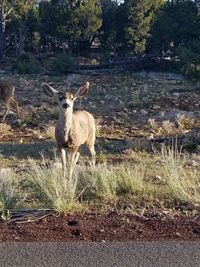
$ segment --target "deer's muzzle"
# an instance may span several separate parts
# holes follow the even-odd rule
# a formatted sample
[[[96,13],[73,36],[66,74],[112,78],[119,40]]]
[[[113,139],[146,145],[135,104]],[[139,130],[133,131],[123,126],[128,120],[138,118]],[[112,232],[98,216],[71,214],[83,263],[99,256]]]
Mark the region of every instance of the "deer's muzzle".
[[[68,103],[64,103],[63,106],[64,110],[65,109],[69,108],[70,105]]]

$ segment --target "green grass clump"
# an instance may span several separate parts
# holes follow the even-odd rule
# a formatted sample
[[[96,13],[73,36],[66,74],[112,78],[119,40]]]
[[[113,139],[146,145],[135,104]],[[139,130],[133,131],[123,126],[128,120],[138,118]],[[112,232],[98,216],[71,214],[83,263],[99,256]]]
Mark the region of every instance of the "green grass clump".
[[[196,172],[192,170],[188,170],[185,166],[186,159],[185,157],[177,147],[173,148],[174,147],[168,148],[170,147],[163,146],[161,152],[162,166],[164,171],[165,179],[170,190],[173,194],[175,198],[176,197],[181,200],[196,203],[200,203],[200,173]]]
[[[8,169],[0,169],[0,213],[3,214],[5,210],[12,209],[10,208],[15,208],[19,200],[19,196],[17,190],[17,185],[16,181],[15,176],[12,170]]]
[[[43,163],[37,163],[33,160],[30,161],[31,169],[30,174],[32,181],[49,206],[59,212],[70,213],[85,208],[85,206],[95,205],[95,203],[115,203],[129,199],[131,205],[135,205],[139,203],[145,203],[152,206],[160,204],[160,207],[166,204],[172,207],[176,202],[200,203],[200,177],[199,173],[185,167],[186,157],[175,147],[170,147],[163,146],[160,152],[153,157],[149,156],[142,160],[139,155],[136,161],[132,161],[115,164],[100,163],[95,166],[77,165],[71,180],[67,174],[63,177],[61,166],[58,162],[49,162],[43,159]]]
[[[68,213],[74,210],[79,208],[79,204],[76,196],[76,192],[78,176],[74,175],[71,180],[68,179],[68,175],[66,173],[66,177],[63,177],[62,169],[60,168],[59,163],[57,167],[57,165],[51,162],[49,164],[44,158],[41,164],[31,159],[30,162],[30,166],[31,170],[29,176],[32,183],[36,186],[33,188],[37,189],[37,194],[42,201],[49,204],[50,207],[56,211],[62,213],[60,212]]]

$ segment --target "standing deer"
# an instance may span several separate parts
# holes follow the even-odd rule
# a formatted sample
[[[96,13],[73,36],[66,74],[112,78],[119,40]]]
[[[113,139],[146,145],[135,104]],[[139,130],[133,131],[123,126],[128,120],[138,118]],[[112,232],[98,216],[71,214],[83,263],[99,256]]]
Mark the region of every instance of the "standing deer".
[[[0,81],[0,100],[2,100],[5,104],[5,106],[6,108],[1,122],[3,123],[5,120],[5,119],[9,112],[10,108],[10,107],[14,107],[16,109],[17,115],[19,118],[20,116],[20,112],[19,108],[18,103],[14,98],[15,87],[10,84],[9,82],[5,81]]]
[[[87,94],[89,89],[89,82],[87,82],[82,86],[78,90],[75,94],[68,92],[60,92],[56,90],[48,84],[43,83],[43,90],[45,94],[51,97],[55,95],[59,98],[59,117],[56,125],[55,134],[56,139],[59,151],[60,151],[63,171],[65,176],[66,164],[66,148],[68,151],[67,155],[69,159],[70,172],[69,177],[72,177],[73,171],[78,159],[80,154],[79,150],[81,145],[86,143],[89,149],[91,154],[92,164],[95,164],[95,155],[96,155],[94,147],[95,139],[95,121],[93,116],[88,112],[84,110],[78,110],[73,112],[73,108],[74,102],[77,98],[81,98]]]

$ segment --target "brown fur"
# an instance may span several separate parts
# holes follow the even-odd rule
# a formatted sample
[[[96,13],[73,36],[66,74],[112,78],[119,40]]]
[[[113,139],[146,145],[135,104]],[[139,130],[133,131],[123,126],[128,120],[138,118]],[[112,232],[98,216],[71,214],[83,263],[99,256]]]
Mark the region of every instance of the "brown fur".
[[[19,108],[18,103],[14,98],[14,94],[15,88],[9,82],[5,81],[0,81],[0,101],[1,99],[4,103],[6,108],[2,119],[2,123],[4,122],[7,115],[9,113],[10,107],[13,107],[16,111],[18,117],[20,117],[20,112]]]
[[[95,140],[95,121],[93,116],[88,111],[80,110],[73,112],[73,103],[77,97],[82,97],[87,94],[89,86],[88,81],[85,85],[81,86],[76,94],[68,93],[69,92],[61,93],[52,87],[44,83],[44,93],[50,96],[56,95],[59,99],[59,119],[58,119],[55,131],[55,135],[59,151],[60,151],[62,162],[62,166],[65,175],[66,161],[66,148],[67,150],[67,154],[69,158],[70,168],[70,178],[72,175],[72,173],[80,154],[79,150],[81,145],[86,144],[90,151],[93,165],[95,162],[95,150],[94,146]],[[66,108],[63,106],[67,105]]]

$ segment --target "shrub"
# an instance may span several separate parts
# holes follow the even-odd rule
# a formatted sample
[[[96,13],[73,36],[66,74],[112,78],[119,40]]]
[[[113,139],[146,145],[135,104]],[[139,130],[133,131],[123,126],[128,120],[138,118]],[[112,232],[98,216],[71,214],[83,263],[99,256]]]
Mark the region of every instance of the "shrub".
[[[187,78],[193,80],[199,80],[200,78],[200,42],[197,40],[195,40],[191,42],[186,46],[179,46],[177,49],[177,53],[180,59],[180,69],[183,75]]]
[[[19,74],[36,74],[40,73],[41,69],[39,61],[34,57],[29,54],[24,53],[18,58],[17,62],[16,62],[14,67]]]
[[[53,71],[58,74],[66,74],[71,72],[75,70],[76,62],[75,58],[70,54],[58,54],[54,61],[53,60],[52,67]]]
[[[37,164],[34,160],[30,160],[30,164],[31,170],[29,176],[33,184],[33,187],[37,190],[36,195],[40,196],[40,200],[44,202],[49,204],[54,210],[60,213],[67,213],[76,210],[79,206],[78,199],[77,201],[76,194],[78,175],[77,177],[76,173],[70,181],[67,174],[66,177],[63,177],[62,169],[61,169],[59,164],[56,164],[51,162],[49,163],[43,158],[42,164]]]
[[[179,200],[191,202],[196,203],[200,203],[200,177],[199,173],[188,170],[184,167],[185,163],[185,159],[180,150],[179,151],[175,143],[175,146],[170,148],[165,146],[165,145],[162,146],[161,155],[163,170],[164,170],[165,180],[166,181],[168,186],[173,194],[174,197],[179,199]]]
[[[199,80],[200,78],[200,64],[187,64],[185,65],[181,68],[181,70],[182,74],[187,78],[191,80]]]

